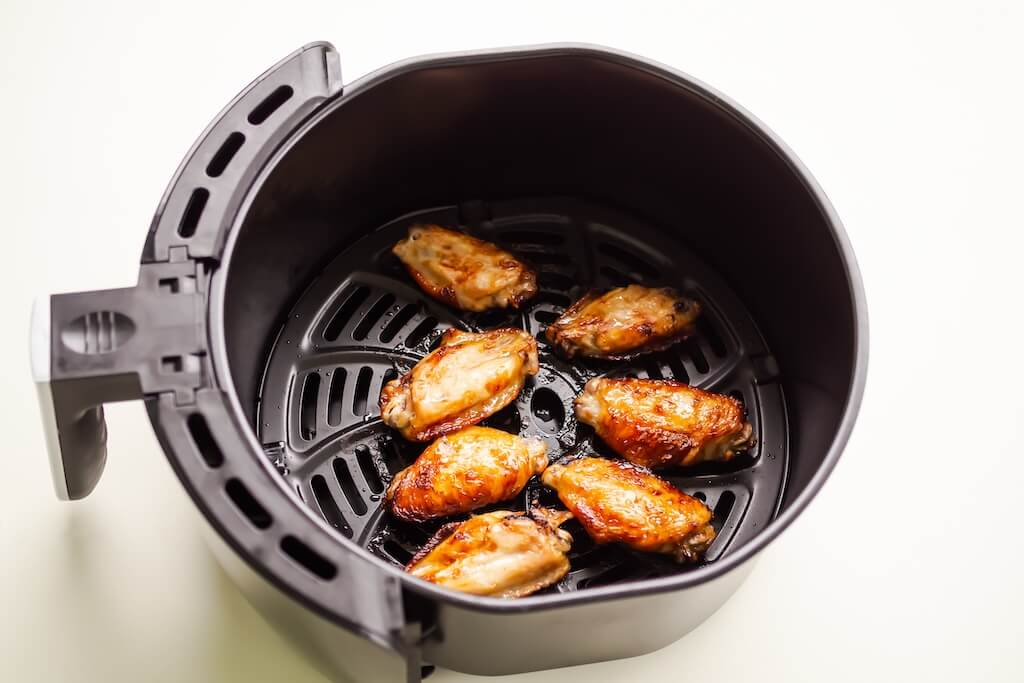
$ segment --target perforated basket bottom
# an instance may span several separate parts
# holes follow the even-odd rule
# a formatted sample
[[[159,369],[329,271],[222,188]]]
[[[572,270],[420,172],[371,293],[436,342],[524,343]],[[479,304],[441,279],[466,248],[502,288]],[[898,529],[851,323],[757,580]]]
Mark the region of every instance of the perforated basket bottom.
[[[588,427],[576,422],[571,404],[588,379],[601,374],[675,379],[742,399],[757,438],[755,450],[730,462],[661,473],[676,486],[710,505],[718,535],[704,560],[711,563],[752,537],[777,514],[787,470],[787,423],[777,367],[751,317],[723,282],[670,236],[623,215],[572,200],[544,199],[494,203],[473,202],[409,214],[376,230],[338,255],[294,306],[271,354],[261,392],[258,431],[267,455],[315,513],[374,555],[403,566],[442,523],[413,525],[392,520],[381,505],[384,488],[396,472],[413,462],[424,446],[407,442],[380,422],[377,401],[382,384],[408,370],[434,346],[445,328],[476,330],[516,325],[536,336],[540,346],[540,373],[530,380],[517,401],[483,424],[547,441],[551,461],[579,452],[612,455]],[[568,362],[555,355],[542,335],[545,325],[590,287],[607,288],[632,282],[672,285],[701,302],[704,311],[696,337],[633,363]],[[538,267],[540,292],[523,310],[465,314],[435,303],[416,288],[390,250],[412,224],[430,222],[460,227],[511,250]],[[561,592],[688,571],[665,557],[633,552],[618,546],[596,546],[574,520],[565,526],[574,536],[569,575],[548,590]],[[517,499],[494,507],[523,510],[527,502],[561,508],[556,496],[534,480]],[[681,237],[705,227],[683,223],[673,227]]]

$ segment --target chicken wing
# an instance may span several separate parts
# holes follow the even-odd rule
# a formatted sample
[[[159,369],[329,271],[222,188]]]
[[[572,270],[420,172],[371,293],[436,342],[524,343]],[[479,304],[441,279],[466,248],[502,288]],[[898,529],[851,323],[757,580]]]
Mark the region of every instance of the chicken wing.
[[[419,522],[438,517],[470,512],[486,505],[511,499],[519,493],[533,475],[542,472],[547,465],[546,446],[541,439],[527,439],[491,428],[475,426],[442,437],[426,448],[413,464],[395,475],[385,494],[389,510],[395,517],[412,522]]]
[[[516,398],[522,389],[527,376],[536,374],[539,370],[536,339],[521,329],[505,328],[479,333],[473,333],[450,329],[444,334],[440,347],[425,357],[409,373],[384,385],[380,397],[381,417],[385,423],[398,430],[407,439],[414,441],[427,441],[476,423],[500,410]]]
[[[411,561],[405,570],[412,575],[446,587],[474,594],[506,598],[523,597],[557,581],[570,570],[567,554],[571,546],[572,536],[558,527],[570,517],[569,513],[536,508],[530,514],[503,510],[475,516],[464,522],[445,525]]]
[[[630,463],[591,457],[586,457],[561,465],[551,465],[542,476],[542,482],[556,491],[560,499],[597,543],[621,542],[637,550],[672,555],[679,563],[699,560],[716,536],[711,523],[712,513],[702,502],[681,492],[646,469]]]
[[[623,378],[596,378],[589,381],[575,401],[575,413],[579,421],[594,427],[598,435],[616,452],[634,463],[653,468],[675,465],[691,465],[706,461],[726,461],[753,444],[751,425],[744,420],[743,405],[734,398],[701,390],[676,381]]]
[[[517,307],[524,301],[537,293],[536,275],[533,270],[509,253],[488,242],[436,225],[419,225],[411,227],[407,238],[398,242],[393,248],[393,252],[403,263],[410,274],[425,292],[446,304],[468,311],[482,311],[494,308]]]
[[[600,294],[591,291],[574,304],[546,329],[546,337],[561,353],[570,358],[578,355],[602,359],[621,360],[664,349],[692,334],[695,321],[700,312],[699,304],[678,294],[672,288],[650,288],[638,285],[629,285]]]

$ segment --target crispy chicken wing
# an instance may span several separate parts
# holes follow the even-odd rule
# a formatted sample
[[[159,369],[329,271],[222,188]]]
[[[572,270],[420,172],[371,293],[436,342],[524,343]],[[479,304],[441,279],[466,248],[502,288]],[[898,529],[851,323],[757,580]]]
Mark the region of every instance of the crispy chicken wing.
[[[637,550],[673,555],[677,562],[692,562],[698,560],[714,540],[715,532],[710,523],[712,513],[702,502],[681,492],[645,468],[623,461],[614,461],[601,458],[586,457],[561,465],[551,465],[542,476],[543,483],[556,490],[560,499],[597,543],[621,542]]]
[[[745,421],[743,405],[734,398],[701,390],[676,381],[623,378],[596,378],[589,381],[575,401],[575,413],[579,421],[593,426],[598,434],[613,450],[634,463],[653,468],[675,465],[691,465],[705,461],[727,461],[740,451],[750,447],[753,443],[751,425]]]
[[[392,514],[406,521],[419,522],[438,517],[470,512],[484,506],[514,498],[533,475],[542,472],[547,465],[546,446],[541,439],[527,439],[491,428],[474,426],[442,437],[427,447],[412,465],[395,475],[386,492],[387,505]]]
[[[407,440],[426,441],[476,423],[500,410],[516,398],[522,389],[527,376],[536,374],[539,370],[536,339],[521,329],[505,328],[479,333],[473,333],[450,329],[444,334],[440,347],[425,357],[407,374],[386,384],[381,390],[380,407],[383,421],[400,432]]]
[[[537,293],[536,275],[533,270],[509,253],[488,242],[435,225],[419,225],[411,227],[407,238],[397,243],[393,250],[422,289],[433,297],[449,305],[468,311],[482,311],[494,308],[517,307],[524,301]]]
[[[413,575],[446,587],[474,594],[506,598],[522,597],[558,581],[570,569],[567,554],[571,546],[571,535],[558,527],[570,517],[569,513],[536,508],[530,514],[503,510],[474,516],[464,522],[445,525],[438,533],[412,560],[405,570]]]
[[[594,358],[620,360],[664,349],[692,334],[694,323],[700,312],[699,304],[678,294],[672,288],[651,288],[630,284],[601,294],[591,291],[574,304],[546,329],[547,339],[562,353],[570,358],[579,355]]]

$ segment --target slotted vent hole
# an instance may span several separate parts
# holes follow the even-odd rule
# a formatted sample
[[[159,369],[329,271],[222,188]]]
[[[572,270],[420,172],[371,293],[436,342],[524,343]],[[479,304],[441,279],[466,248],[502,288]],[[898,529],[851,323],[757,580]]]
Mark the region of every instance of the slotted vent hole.
[[[702,374],[706,374],[710,367],[708,362],[699,346],[692,338],[684,342],[685,348],[697,371]]]
[[[311,479],[311,486],[315,500],[324,518],[344,535],[349,538],[353,536],[353,531],[345,519],[331,493],[325,478],[318,474]]]
[[[732,511],[736,501],[736,496],[732,491],[726,490],[720,496],[714,507],[713,514],[713,521],[717,523],[717,528],[720,529],[728,519]]]
[[[364,445],[358,445],[355,450],[356,459],[363,477],[372,493],[380,493],[385,489],[379,473],[374,462],[372,453],[368,446]]]
[[[584,578],[579,584],[580,588],[594,587],[598,586],[609,585],[630,578],[633,574],[633,568],[630,563],[621,563],[613,566],[607,570],[595,576]]]
[[[364,416],[368,414],[367,410],[370,384],[372,379],[373,372],[372,368],[363,366],[360,370],[357,376],[354,392],[353,401],[353,414],[357,416]]]
[[[556,233],[527,230],[512,230],[501,233],[501,240],[513,244],[535,244],[551,246],[561,245],[564,240],[562,236]]]
[[[413,319],[419,311],[419,304],[408,304],[397,313],[391,319],[384,327],[379,338],[381,342],[390,343],[401,329]]]
[[[663,379],[663,377],[659,363],[653,359],[648,359],[644,365],[645,370],[649,378],[657,380]]]
[[[541,285],[546,288],[555,290],[559,292],[568,292],[577,284],[574,279],[555,271],[545,271],[539,274],[539,281]]]
[[[359,516],[366,514],[368,508],[360,493],[346,461],[341,458],[335,458],[332,464],[333,469],[342,491],[351,509]]]
[[[382,547],[385,552],[398,563],[404,566],[412,559],[413,554],[392,539],[388,539],[383,543]]]
[[[294,536],[286,535],[280,543],[281,550],[300,566],[321,579],[328,581],[333,579],[337,574],[337,568],[334,564]]]
[[[438,320],[432,316],[428,316],[422,321],[410,332],[405,341],[405,346],[414,347],[421,343],[438,325]]]
[[[361,341],[366,339],[371,329],[394,303],[396,299],[393,294],[388,293],[380,297],[369,310],[354,330],[353,337],[356,341]]]
[[[531,400],[531,411],[539,428],[546,432],[554,434],[560,430],[564,422],[565,414],[563,402],[554,391],[546,387],[540,387],[535,390]]]
[[[369,289],[362,286],[347,290],[343,295],[345,301],[338,309],[324,329],[323,336],[326,341],[333,342],[337,340],[341,333],[356,311],[369,296]]]
[[[607,279],[612,286],[622,286],[634,283],[634,279],[628,275],[616,269],[606,265],[602,265],[599,270],[602,275]]]
[[[605,242],[598,245],[598,251],[603,254],[623,264],[631,271],[648,280],[654,280],[660,277],[659,271],[648,263],[645,259],[615,244]]]
[[[666,356],[667,363],[672,373],[672,378],[680,382],[689,383],[689,376],[681,359],[675,352],[668,352]]]
[[[233,478],[226,483],[225,490],[229,498],[243,515],[258,529],[265,529],[271,526],[273,520],[269,513],[240,480]]]
[[[230,162],[241,148],[245,141],[245,136],[241,133],[236,131],[231,133],[212,157],[206,169],[207,175],[212,178],[219,177],[224,171]]]
[[[193,190],[187,203],[178,227],[178,233],[181,238],[191,238],[195,234],[204,209],[210,196],[209,190],[200,187]]]
[[[545,251],[540,251],[536,252],[530,252],[527,258],[533,263],[540,265],[563,266],[571,265],[571,259],[569,255],[561,252]]]
[[[294,92],[290,86],[286,85],[282,85],[277,88],[259,103],[248,115],[247,119],[250,124],[255,125],[259,125],[269,118],[272,114],[291,98]]]
[[[705,493],[702,491],[698,491],[694,493],[693,492],[692,497],[702,502],[706,502],[707,498]]]
[[[328,414],[327,421],[332,426],[338,426],[342,423],[343,415],[343,403],[344,389],[347,377],[347,373],[346,369],[342,367],[338,367],[332,373],[329,387],[328,400]]]
[[[320,385],[320,377],[318,373],[312,372],[307,374],[303,382],[300,398],[300,414],[299,419],[300,435],[305,441],[310,441],[316,438],[317,430],[317,402]]]
[[[543,310],[538,310],[533,313],[535,319],[544,324],[550,324],[555,322],[560,316],[559,312]]]
[[[187,420],[187,427],[194,443],[205,463],[210,467],[215,469],[221,466],[224,460],[223,455],[212,434],[204,417],[198,413],[192,413]]]
[[[717,357],[722,358],[726,357],[728,353],[726,346],[721,336],[718,332],[715,325],[709,320],[705,314],[698,317],[696,325],[699,335],[706,340],[711,350]]]

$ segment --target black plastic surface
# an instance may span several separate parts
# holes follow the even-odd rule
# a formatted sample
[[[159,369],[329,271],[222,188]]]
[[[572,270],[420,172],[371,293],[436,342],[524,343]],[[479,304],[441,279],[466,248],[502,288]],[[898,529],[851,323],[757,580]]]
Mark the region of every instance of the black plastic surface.
[[[732,462],[664,472],[666,478],[711,506],[719,535],[706,557],[711,562],[749,538],[772,519],[780,503],[787,463],[786,417],[777,368],[751,318],[723,283],[691,254],[633,219],[572,200],[530,200],[489,204],[474,202],[405,216],[364,237],[338,256],[296,304],[272,352],[261,395],[258,430],[268,456],[316,512],[348,537],[385,560],[403,566],[440,524],[413,525],[394,521],[382,507],[383,492],[394,473],[414,460],[424,445],[409,443],[381,423],[377,403],[382,384],[407,370],[436,344],[443,329],[454,326],[474,330],[513,325],[528,330],[539,340],[541,368],[516,401],[484,424],[547,441],[550,461],[593,452],[613,456],[587,426],[576,423],[571,403],[588,379],[601,374],[675,379],[742,398],[757,437],[757,448]],[[628,363],[569,362],[554,354],[543,336],[544,326],[589,287],[606,288],[632,282],[673,285],[702,302],[704,312],[696,336],[663,352]],[[522,309],[466,314],[434,302],[419,291],[389,249],[417,221],[463,226],[514,251],[538,268],[541,292]],[[567,524],[574,537],[570,573],[550,590],[565,591],[680,572],[682,568],[668,559],[609,546],[596,547],[576,522]],[[529,503],[560,507],[557,497],[534,480],[517,499],[494,507],[521,509]]]

